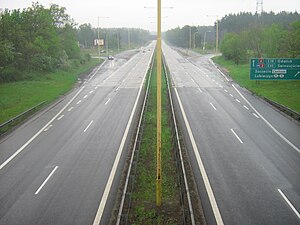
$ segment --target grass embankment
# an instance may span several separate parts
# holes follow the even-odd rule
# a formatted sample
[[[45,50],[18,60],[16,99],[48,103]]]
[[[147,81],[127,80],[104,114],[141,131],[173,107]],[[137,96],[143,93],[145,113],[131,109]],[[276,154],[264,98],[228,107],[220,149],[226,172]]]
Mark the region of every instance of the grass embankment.
[[[232,78],[242,86],[246,88],[254,93],[259,96],[265,97],[269,99],[285,106],[297,112],[300,112],[300,81],[275,81],[273,80],[269,81],[265,81],[261,80],[261,81],[250,80],[249,75],[250,71],[249,64],[238,65],[234,64],[234,62],[226,60],[222,57],[214,57],[213,60],[218,64],[226,68]]]
[[[141,147],[139,155],[139,160],[137,166],[137,172],[135,185],[133,194],[132,195],[132,206],[129,217],[129,224],[141,224],[145,225],[149,224],[163,224],[168,225],[175,224],[179,224],[182,218],[181,219],[179,196],[179,188],[177,185],[177,177],[172,148],[171,130],[168,124],[168,117],[169,117],[167,101],[167,88],[164,73],[162,76],[162,156],[162,190],[163,202],[160,208],[156,207],[156,112],[156,64],[154,64],[150,86],[149,98],[147,110],[145,114],[145,124]]]
[[[77,80],[78,76],[82,73],[87,71],[99,63],[99,59],[91,59],[91,61],[83,65],[77,67],[73,67],[67,71],[60,71],[44,74],[46,73],[40,74],[36,72],[31,75],[31,79],[22,81],[2,84],[0,84],[0,124],[14,117],[32,107],[46,100],[48,104],[53,101],[70,90],[74,85]]]

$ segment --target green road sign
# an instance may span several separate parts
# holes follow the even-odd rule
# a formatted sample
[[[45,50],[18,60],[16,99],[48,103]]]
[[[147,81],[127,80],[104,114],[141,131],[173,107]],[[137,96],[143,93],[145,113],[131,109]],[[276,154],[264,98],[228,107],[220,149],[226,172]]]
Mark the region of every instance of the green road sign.
[[[250,60],[250,79],[253,80],[300,80],[300,58],[255,58]]]

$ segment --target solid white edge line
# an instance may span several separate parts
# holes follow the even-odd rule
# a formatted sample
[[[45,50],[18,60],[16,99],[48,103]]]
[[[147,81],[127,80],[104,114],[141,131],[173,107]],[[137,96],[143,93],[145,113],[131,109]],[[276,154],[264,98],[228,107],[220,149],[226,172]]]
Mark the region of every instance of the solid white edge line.
[[[58,167],[59,166],[55,166],[55,167],[52,171],[44,181],[35,193],[35,195],[37,195],[45,185],[47,182],[51,177],[57,169]]]
[[[94,220],[93,225],[99,225],[100,223],[108,197],[116,172],[120,159],[125,143],[131,125],[137,106],[141,93],[142,89],[149,66],[151,62],[151,60],[150,60],[146,69],[143,80],[140,86],[139,91],[128,122],[117,153],[112,169],[105,187],[97,212]]]
[[[96,74],[104,64],[106,62],[106,58],[104,61],[98,68],[94,73],[89,79],[88,81],[90,81]]]
[[[195,139],[190,126],[185,112],[180,98],[176,88],[174,88],[178,101],[183,117],[192,145],[196,158],[204,183],[208,196],[213,212],[217,225],[224,225],[218,206],[211,186],[201,158]]]
[[[212,109],[216,110],[216,107],[212,104],[214,103],[210,103],[210,105],[214,108]]]
[[[4,162],[0,165],[0,170],[2,169],[12,160],[21,152],[25,149],[24,148],[28,146],[36,137],[42,133],[44,129],[50,125],[63,111],[69,106],[80,93],[85,87],[84,85],[73,97],[56,115],[43,127],[31,138],[22,146],[12,155]]]
[[[280,189],[277,189],[280,194],[287,203],[289,206],[291,208],[298,218],[299,220],[300,218],[300,214],[299,213],[294,206],[284,194]]]
[[[85,133],[93,122],[93,119],[84,130]]]
[[[275,128],[271,125],[271,123],[262,116],[252,105],[240,92],[232,83],[233,88],[237,91],[237,92],[247,103],[255,112],[272,130],[288,144],[295,150],[300,154],[300,150],[292,143]]]
[[[243,144],[243,142],[233,129],[231,129],[232,132],[239,141],[239,142]]]

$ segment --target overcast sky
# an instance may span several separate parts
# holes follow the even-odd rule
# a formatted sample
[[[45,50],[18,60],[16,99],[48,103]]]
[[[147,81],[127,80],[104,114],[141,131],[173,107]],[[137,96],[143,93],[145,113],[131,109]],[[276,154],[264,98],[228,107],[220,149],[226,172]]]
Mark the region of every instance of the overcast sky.
[[[78,24],[91,23],[93,27],[97,27],[97,18],[100,16],[100,27],[138,27],[152,31],[156,30],[156,0],[39,0],[40,3],[46,7],[53,3],[66,7],[68,13]],[[207,15],[218,15],[219,19],[228,14],[242,12],[250,12],[255,13],[257,0],[168,0],[162,0],[163,12],[162,10],[163,18],[162,29],[165,30],[179,26],[190,25],[213,25],[217,17],[207,17]],[[277,13],[281,11],[300,12],[300,0],[263,0],[263,7],[264,11],[268,12],[272,11]],[[19,8],[23,9],[31,6],[32,0],[0,0],[0,8],[14,9]],[[146,9],[143,7],[152,7]],[[102,17],[110,17],[108,18],[101,18]]]

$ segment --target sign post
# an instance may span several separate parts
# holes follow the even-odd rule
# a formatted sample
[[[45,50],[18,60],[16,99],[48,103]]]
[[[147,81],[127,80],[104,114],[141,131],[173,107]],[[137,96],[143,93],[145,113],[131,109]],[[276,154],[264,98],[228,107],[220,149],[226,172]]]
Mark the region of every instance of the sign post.
[[[300,58],[253,58],[250,62],[250,80],[300,80]]]

